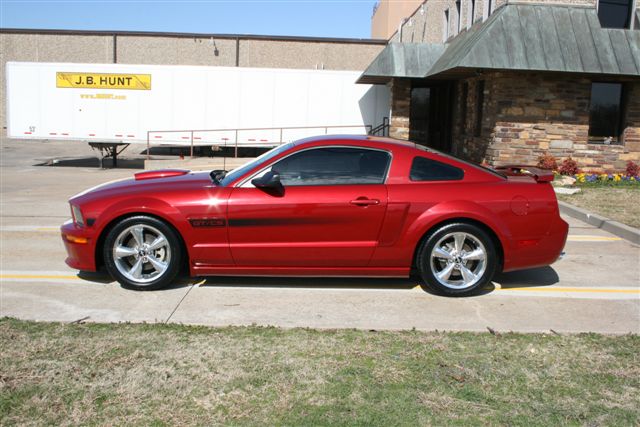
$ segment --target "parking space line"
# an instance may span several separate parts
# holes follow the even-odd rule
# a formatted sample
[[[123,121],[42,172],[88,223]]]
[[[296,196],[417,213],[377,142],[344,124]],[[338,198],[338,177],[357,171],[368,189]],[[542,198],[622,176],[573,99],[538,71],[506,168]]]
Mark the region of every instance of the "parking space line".
[[[567,241],[580,242],[601,242],[616,241],[620,241],[624,239],[617,237],[602,236],[590,235],[570,235],[567,237]]]
[[[75,275],[62,275],[40,274],[0,274],[0,280],[17,280],[40,279],[70,280],[83,280]]]
[[[59,232],[60,230],[59,226],[53,226],[31,225],[19,225],[17,226],[4,226],[0,227],[0,232]]]
[[[500,287],[498,290],[512,292],[512,291],[541,292],[552,292],[575,293],[609,293],[632,294],[640,295],[640,289],[626,288],[597,288],[589,287],[591,288],[569,287],[520,287],[508,288]]]
[[[504,287],[493,281],[495,288],[494,292],[501,293],[511,293],[516,294],[522,292],[580,294],[623,294],[640,296],[640,288],[622,287],[615,288],[597,287],[550,287],[546,286],[518,287]],[[43,282],[51,281],[56,282],[63,281],[86,282],[92,281],[64,272],[29,272],[5,271],[0,273],[0,281],[7,281],[26,282],[30,281]],[[299,286],[286,286],[280,287],[266,286],[262,287],[253,285],[249,286],[251,288],[286,290],[296,290],[309,289],[323,291],[341,291],[370,292],[393,291],[399,288],[409,291],[418,291],[423,292],[419,284],[412,287],[401,286],[393,287],[385,286],[379,287],[374,284],[369,287],[349,287],[347,283],[344,287],[337,286],[317,287],[310,288],[303,285]],[[193,284],[195,287],[201,287],[213,289],[242,289],[247,287],[243,285],[225,285],[207,284],[205,278]]]

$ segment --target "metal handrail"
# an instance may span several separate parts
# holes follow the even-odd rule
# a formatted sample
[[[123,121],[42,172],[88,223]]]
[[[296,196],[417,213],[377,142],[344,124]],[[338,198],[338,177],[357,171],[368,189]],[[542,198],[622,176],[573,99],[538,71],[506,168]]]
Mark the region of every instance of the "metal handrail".
[[[389,119],[388,117],[384,117],[383,119],[383,123],[370,130],[369,133],[370,135],[379,136],[388,136],[390,127]],[[382,135],[378,134],[382,131]]]
[[[158,130],[153,130],[147,131],[147,160],[150,159],[151,134],[166,133],[181,133],[190,135],[190,154],[193,158],[194,150],[194,133],[219,132],[234,132],[234,138],[235,158],[238,154],[238,136],[239,132],[252,131],[279,131],[279,141],[274,142],[273,146],[284,144],[283,137],[283,131],[288,130],[317,129],[324,129],[325,134],[328,134],[329,129],[350,128],[365,128],[367,134],[371,134],[372,130],[372,125],[366,124],[356,124],[354,125],[340,125],[318,126],[273,127],[271,128],[241,128],[235,129],[231,128],[221,129],[210,129]],[[214,143],[213,145],[228,146],[227,140],[223,140],[225,141],[218,144]]]

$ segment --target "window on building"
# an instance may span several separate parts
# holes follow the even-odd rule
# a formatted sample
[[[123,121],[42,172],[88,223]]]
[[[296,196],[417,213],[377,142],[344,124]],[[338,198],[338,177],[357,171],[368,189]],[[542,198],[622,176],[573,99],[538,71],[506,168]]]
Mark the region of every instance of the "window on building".
[[[481,80],[476,83],[476,117],[474,129],[474,136],[478,137],[481,136],[482,128],[483,113],[484,97],[484,88],[485,84],[484,80]]]
[[[461,29],[461,0],[456,0],[455,4],[456,10],[456,17],[457,19],[456,24],[455,35],[459,33]]]
[[[469,0],[468,5],[468,11],[467,28],[469,28],[473,25],[475,12],[476,8],[476,0]]]
[[[445,9],[443,19],[444,19],[443,26],[443,42],[447,41],[449,37],[449,9]]]
[[[633,14],[633,0],[598,0],[598,16],[602,27],[607,28],[630,28]]]
[[[423,157],[415,157],[412,163],[410,174],[410,181],[439,181],[460,180],[464,177],[464,171],[456,167]]]
[[[591,89],[590,108],[589,131],[589,141],[596,143],[603,143],[607,144],[619,142],[622,128],[622,109],[623,87],[622,83],[600,82],[593,82]]]
[[[330,147],[306,150],[290,156],[276,163],[271,170],[280,174],[281,183],[286,186],[376,184],[384,183],[390,160],[390,156],[388,152],[362,148],[340,147]]]

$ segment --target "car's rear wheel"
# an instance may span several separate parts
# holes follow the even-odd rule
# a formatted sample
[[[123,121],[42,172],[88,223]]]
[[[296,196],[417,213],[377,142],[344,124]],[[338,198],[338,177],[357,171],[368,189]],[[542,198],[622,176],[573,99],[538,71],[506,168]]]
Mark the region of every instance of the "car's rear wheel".
[[[454,223],[442,226],[434,231],[424,240],[418,253],[417,265],[423,279],[429,287],[439,293],[452,296],[460,296],[472,294],[487,285],[494,275],[497,265],[497,257],[494,243],[484,230],[474,225],[463,223]]]
[[[127,288],[137,290],[152,290],[162,288],[170,284],[178,274],[182,257],[180,242],[174,230],[165,223],[157,218],[146,216],[136,216],[123,219],[110,229],[104,243],[103,250],[105,265],[110,274],[122,285]]]

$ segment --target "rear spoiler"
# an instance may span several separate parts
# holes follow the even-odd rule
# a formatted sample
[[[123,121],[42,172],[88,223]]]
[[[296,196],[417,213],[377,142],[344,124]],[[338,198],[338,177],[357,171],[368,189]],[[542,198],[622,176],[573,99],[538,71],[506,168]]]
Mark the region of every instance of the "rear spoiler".
[[[537,167],[522,165],[508,165],[504,166],[494,167],[495,170],[504,174],[508,176],[528,176],[532,177],[539,183],[544,183],[553,181],[554,175],[552,171],[543,169]]]

